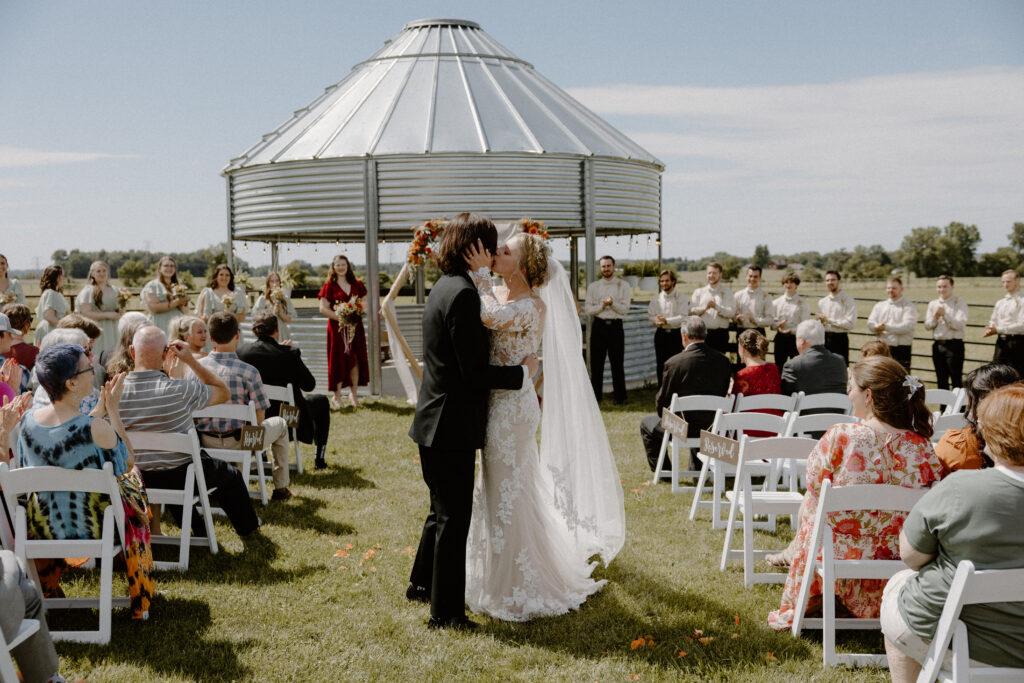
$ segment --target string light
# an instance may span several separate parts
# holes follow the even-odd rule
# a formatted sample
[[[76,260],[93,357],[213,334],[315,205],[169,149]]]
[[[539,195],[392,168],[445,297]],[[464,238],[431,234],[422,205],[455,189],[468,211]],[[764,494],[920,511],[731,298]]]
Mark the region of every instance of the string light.
[[[608,237],[606,236],[604,236],[603,240],[606,244],[608,241]]]

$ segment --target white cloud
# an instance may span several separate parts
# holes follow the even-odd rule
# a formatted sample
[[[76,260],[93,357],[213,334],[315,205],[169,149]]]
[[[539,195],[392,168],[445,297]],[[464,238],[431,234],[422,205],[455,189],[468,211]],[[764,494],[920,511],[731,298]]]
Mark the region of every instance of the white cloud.
[[[7,146],[0,146],[0,168],[32,167],[70,164],[94,161],[104,159],[114,159],[137,158],[137,155],[124,155],[88,152],[57,152]]]

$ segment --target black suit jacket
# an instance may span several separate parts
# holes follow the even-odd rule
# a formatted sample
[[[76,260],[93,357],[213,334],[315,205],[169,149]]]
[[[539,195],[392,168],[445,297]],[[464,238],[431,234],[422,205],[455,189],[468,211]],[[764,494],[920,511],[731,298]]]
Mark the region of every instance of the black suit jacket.
[[[416,410],[408,435],[418,444],[439,449],[481,449],[485,438],[489,390],[494,389],[518,389],[523,385],[524,375],[521,366],[489,366],[489,338],[481,321],[480,298],[467,273],[453,275],[443,275],[432,288],[423,313],[423,344],[424,372]]]
[[[662,384],[657,395],[657,411],[660,417],[663,409],[668,408],[673,394],[682,396],[703,394],[725,396],[728,391],[731,374],[731,365],[726,356],[702,342],[693,342],[682,351],[668,359],[665,364]],[[698,436],[701,429],[707,429],[714,420],[714,411],[686,411],[684,417],[688,422],[688,436]]]
[[[781,390],[783,394],[791,394],[798,391],[803,391],[807,394],[832,393],[846,394],[847,384],[847,364],[843,357],[830,351],[823,345],[817,345],[808,349],[802,354],[787,361],[783,368],[781,376]]]
[[[311,442],[313,437],[313,420],[302,391],[312,391],[316,385],[316,380],[301,358],[301,349],[282,345],[270,337],[259,337],[257,341],[240,345],[236,352],[239,359],[257,368],[264,384],[280,386],[292,383],[295,402],[300,411],[300,422],[297,435],[302,442]],[[266,411],[266,416],[276,416],[279,412],[280,401],[272,401],[270,409]]]

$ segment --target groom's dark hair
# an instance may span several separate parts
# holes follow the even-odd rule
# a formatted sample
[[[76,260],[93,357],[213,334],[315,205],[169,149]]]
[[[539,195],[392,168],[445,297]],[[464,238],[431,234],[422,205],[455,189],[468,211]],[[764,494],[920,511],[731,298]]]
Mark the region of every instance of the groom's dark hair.
[[[465,272],[468,268],[463,256],[469,246],[475,245],[479,239],[492,255],[497,249],[497,230],[491,220],[481,214],[463,213],[446,223],[441,235],[437,255],[437,265],[444,274],[457,274]]]

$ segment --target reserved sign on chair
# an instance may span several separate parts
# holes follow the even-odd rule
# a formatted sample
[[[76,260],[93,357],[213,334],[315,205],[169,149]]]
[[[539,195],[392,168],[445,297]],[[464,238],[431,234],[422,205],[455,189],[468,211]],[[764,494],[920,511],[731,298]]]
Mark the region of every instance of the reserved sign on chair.
[[[714,434],[706,430],[702,430],[700,434],[700,452],[709,457],[733,466],[738,464],[739,441]]]
[[[279,416],[284,420],[288,427],[293,428],[298,428],[300,416],[300,411],[298,407],[285,404],[280,405]]]
[[[661,425],[664,431],[679,439],[685,440],[687,436],[688,425],[685,419],[668,410],[664,410],[662,414]]]
[[[264,441],[265,431],[262,426],[244,425],[242,428],[240,450],[264,450]]]

